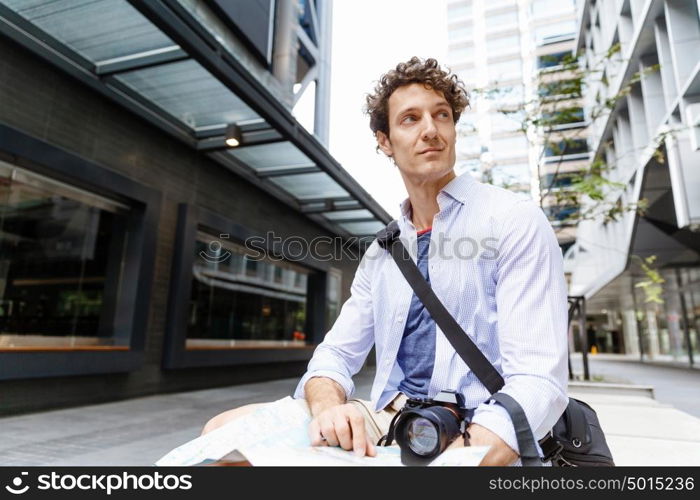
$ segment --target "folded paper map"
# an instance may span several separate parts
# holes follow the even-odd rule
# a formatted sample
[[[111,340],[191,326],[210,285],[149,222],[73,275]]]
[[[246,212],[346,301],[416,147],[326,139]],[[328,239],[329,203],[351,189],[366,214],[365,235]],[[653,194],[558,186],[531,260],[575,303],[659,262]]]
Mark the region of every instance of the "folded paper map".
[[[185,466],[202,465],[220,461],[241,461],[246,460],[255,466],[402,466],[398,446],[376,447],[377,457],[359,457],[338,447],[312,447],[307,431],[311,418],[307,410],[292,398],[287,397],[269,404],[174,449],[156,462],[156,466]],[[462,447],[448,450],[431,462],[430,466],[478,466],[489,447]]]

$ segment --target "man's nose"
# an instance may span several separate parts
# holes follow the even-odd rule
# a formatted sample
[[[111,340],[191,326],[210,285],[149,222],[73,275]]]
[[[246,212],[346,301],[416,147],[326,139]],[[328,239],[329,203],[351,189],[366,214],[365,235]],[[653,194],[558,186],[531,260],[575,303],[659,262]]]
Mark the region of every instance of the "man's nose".
[[[423,140],[428,141],[435,139],[437,136],[437,128],[432,116],[428,115],[424,121],[424,127],[422,136]]]

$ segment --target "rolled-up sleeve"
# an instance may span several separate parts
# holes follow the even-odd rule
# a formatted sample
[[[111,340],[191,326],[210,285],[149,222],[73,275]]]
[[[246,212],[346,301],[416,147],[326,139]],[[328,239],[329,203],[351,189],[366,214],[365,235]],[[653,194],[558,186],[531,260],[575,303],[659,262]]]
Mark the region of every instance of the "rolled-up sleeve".
[[[501,368],[505,383],[501,392],[509,394],[522,406],[536,439],[542,438],[553,426],[567,405],[567,293],[563,270],[562,254],[550,224],[540,208],[530,201],[521,201],[506,212],[499,238],[496,277],[496,299],[499,347],[501,356]],[[499,405],[484,403],[477,407],[472,421],[487,428],[498,435],[514,450],[519,451],[514,429],[508,413]]]
[[[332,379],[342,386],[347,397],[351,397],[355,389],[352,378],[361,368],[374,342],[374,325],[370,283],[368,267],[368,256],[372,248],[370,247],[358,267],[351,286],[351,296],[343,305],[336,321],[321,343],[316,348],[305,373],[296,387],[294,398],[305,398],[304,387],[309,378],[321,376]]]

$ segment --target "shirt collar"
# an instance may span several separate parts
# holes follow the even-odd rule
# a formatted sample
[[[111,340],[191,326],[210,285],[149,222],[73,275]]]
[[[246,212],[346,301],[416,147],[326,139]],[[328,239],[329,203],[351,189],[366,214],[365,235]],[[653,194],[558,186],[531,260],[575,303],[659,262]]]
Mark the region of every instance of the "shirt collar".
[[[462,204],[466,202],[467,196],[469,191],[476,181],[468,171],[457,176],[444,186],[438,195],[438,201],[441,211],[445,205],[443,200],[447,194],[447,200],[451,199]],[[400,204],[401,215],[407,220],[411,220],[411,209],[410,198],[406,197]]]

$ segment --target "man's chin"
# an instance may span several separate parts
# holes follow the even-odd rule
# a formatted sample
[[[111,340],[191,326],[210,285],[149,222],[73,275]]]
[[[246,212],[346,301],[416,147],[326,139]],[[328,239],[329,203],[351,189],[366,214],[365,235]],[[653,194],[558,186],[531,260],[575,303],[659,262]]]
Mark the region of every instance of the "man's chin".
[[[417,166],[417,169],[436,173],[439,172],[448,172],[454,168],[454,165],[451,165],[443,159],[436,159],[434,160],[428,160]]]
[[[409,170],[403,170],[404,174],[415,179],[423,178],[423,180],[432,179],[440,179],[454,170],[454,165],[450,165],[443,161],[439,162],[427,162],[417,165],[413,165]]]

